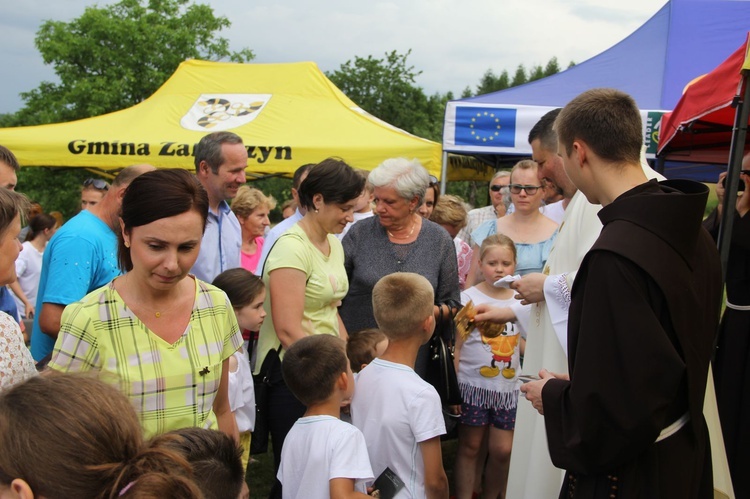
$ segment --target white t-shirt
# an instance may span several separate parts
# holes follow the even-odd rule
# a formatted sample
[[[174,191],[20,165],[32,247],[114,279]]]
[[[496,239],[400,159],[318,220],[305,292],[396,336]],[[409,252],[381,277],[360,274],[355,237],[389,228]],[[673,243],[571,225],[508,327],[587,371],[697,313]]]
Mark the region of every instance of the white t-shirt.
[[[22,290],[31,304],[36,304],[40,277],[42,266],[43,252],[39,252],[30,241],[25,241],[22,246],[23,247],[15,263],[16,272],[19,284]],[[13,295],[17,305],[19,314],[25,316],[25,307],[19,298]]]
[[[552,220],[559,225],[561,224],[565,209],[563,205],[563,199],[558,201],[541,207],[540,212]]]
[[[230,369],[228,377],[229,382],[228,387],[228,394],[231,411],[234,413],[239,432],[245,432],[254,430],[256,416],[256,407],[253,380],[248,358],[246,351],[244,347],[234,353],[233,356],[237,362],[237,370],[233,372]]]
[[[358,212],[353,213],[353,221],[348,223],[347,224],[344,229],[341,233],[336,235],[339,240],[343,239],[343,238],[352,226],[359,221],[366,219],[375,215],[372,210],[365,213],[356,213]]]
[[[282,484],[282,498],[287,499],[328,499],[330,495],[329,481],[335,478],[349,478],[355,480],[355,490],[366,494],[365,482],[374,480],[363,435],[357,428],[334,417],[322,415],[303,417],[297,420],[285,438],[281,454],[281,459],[277,477]]]
[[[433,387],[418,376],[410,367],[376,358],[358,376],[351,409],[353,423],[364,435],[374,473],[377,477],[389,466],[407,485],[395,497],[399,499],[426,497],[424,465],[422,454],[418,444],[446,433],[439,395]]]

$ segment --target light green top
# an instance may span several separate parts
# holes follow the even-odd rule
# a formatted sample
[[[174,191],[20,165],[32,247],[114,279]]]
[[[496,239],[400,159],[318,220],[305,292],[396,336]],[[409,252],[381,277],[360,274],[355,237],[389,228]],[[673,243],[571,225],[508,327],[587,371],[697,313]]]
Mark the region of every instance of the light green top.
[[[196,294],[190,321],[183,334],[174,344],[170,344],[149,330],[127,306],[114,288],[113,282],[88,294],[80,301],[67,306],[62,316],[60,332],[48,367],[63,372],[98,371],[101,379],[117,384],[130,399],[139,414],[146,438],[184,427],[218,428],[212,406],[220,384],[223,361],[232,355],[243,343],[233,310],[224,292],[211,285],[196,279]]]
[[[339,336],[338,306],[347,293],[349,285],[344,265],[344,252],[340,241],[332,234],[327,235],[331,253],[326,257],[312,243],[299,225],[295,224],[276,241],[267,258],[263,272],[263,280],[269,290],[269,274],[279,268],[290,268],[302,271],[306,276],[306,281],[302,328],[306,334],[327,334]],[[278,348],[280,343],[275,331],[272,314],[270,293],[267,293],[264,305],[267,315],[262,325],[259,337],[255,373],[258,373],[267,353]]]

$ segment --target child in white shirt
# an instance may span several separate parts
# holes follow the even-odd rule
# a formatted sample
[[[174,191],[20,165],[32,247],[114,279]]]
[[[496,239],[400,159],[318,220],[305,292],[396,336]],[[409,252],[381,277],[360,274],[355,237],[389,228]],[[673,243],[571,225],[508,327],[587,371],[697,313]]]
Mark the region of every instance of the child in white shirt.
[[[280,465],[277,476],[282,485],[282,498],[289,499],[366,498],[366,482],[372,480],[373,476],[363,435],[357,428],[339,419],[341,403],[350,398],[354,390],[354,379],[345,351],[345,343],[333,335],[320,334],[305,337],[295,343],[286,351],[282,364],[283,379],[290,390],[307,408],[303,417],[297,420],[287,435],[282,448]]]
[[[428,341],[435,329],[433,288],[424,277],[411,273],[395,273],[381,279],[373,288],[373,312],[379,328],[389,340],[386,351],[358,374],[356,392],[351,405],[353,423],[363,432],[375,474],[379,475],[388,467],[406,484],[398,494],[397,498],[448,498],[448,483],[442,462],[440,437],[445,431],[440,399],[435,389],[413,371],[419,347]]]
[[[516,250],[513,241],[504,235],[496,234],[485,238],[479,250],[479,268],[485,280],[461,293],[461,302],[465,305],[470,301],[475,305],[485,304],[503,308],[509,320],[506,324],[478,323],[465,338],[458,334],[455,353],[459,385],[462,397],[456,467],[456,498],[470,498],[475,487],[475,470],[480,457],[483,440],[488,439],[488,458],[483,472],[484,482],[481,489],[486,497],[505,497],[519,389],[520,357],[525,341],[522,337],[530,315],[530,305],[522,305],[514,297],[514,290],[503,287],[495,287],[493,283],[506,276],[514,276],[516,264]]]
[[[240,436],[240,443],[243,448],[242,461],[243,469],[247,469],[250,455],[251,433],[255,428],[256,408],[253,379],[247,351],[243,346],[229,358],[229,379],[228,395],[231,409],[234,414]],[[221,273],[213,280],[213,285],[224,291],[232,304],[239,326],[241,330],[258,331],[266,315],[263,305],[266,295],[264,282],[257,276],[243,268],[234,268]]]

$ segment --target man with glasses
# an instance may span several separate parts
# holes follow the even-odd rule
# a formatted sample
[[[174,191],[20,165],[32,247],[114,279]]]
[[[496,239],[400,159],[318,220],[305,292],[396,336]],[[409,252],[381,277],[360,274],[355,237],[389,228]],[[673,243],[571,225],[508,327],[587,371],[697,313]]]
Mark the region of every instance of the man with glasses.
[[[104,195],[111,186],[105,181],[100,179],[89,178],[84,181],[81,191],[81,210],[87,210],[101,202]]]
[[[47,360],[53,349],[59,330],[62,313],[66,305],[79,300],[88,293],[106,284],[120,274],[117,255],[117,234],[120,230],[119,215],[124,191],[133,179],[141,174],[155,169],[150,165],[142,164],[127,167],[118,174],[110,188],[106,190],[100,202],[72,218],[59,229],[47,244],[44,252],[31,339],[31,354],[37,362]]]
[[[489,195],[491,204],[481,208],[476,208],[469,211],[467,221],[467,225],[459,232],[458,237],[471,246],[474,244],[471,237],[471,233],[483,223],[489,220],[494,220],[505,215],[508,207],[510,203],[509,192],[507,188],[510,182],[510,171],[505,170],[501,170],[495,173],[489,184]]]

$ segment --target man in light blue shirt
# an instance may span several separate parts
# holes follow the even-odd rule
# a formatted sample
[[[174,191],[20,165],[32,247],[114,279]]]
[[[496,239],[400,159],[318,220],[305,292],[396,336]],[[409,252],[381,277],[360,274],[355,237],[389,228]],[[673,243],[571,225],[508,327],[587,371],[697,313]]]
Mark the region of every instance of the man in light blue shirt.
[[[306,212],[306,209],[300,206],[298,191],[301,184],[307,176],[309,171],[315,164],[306,164],[299,167],[295,172],[293,176],[293,185],[291,189],[291,193],[296,205],[298,207],[293,215],[283,220],[275,226],[266,234],[262,252],[255,271],[256,274],[262,277],[264,263],[273,245],[278,238],[301,219]]]
[[[241,229],[238,219],[231,210],[227,201],[235,197],[240,186],[246,182],[245,170],[248,162],[248,154],[240,136],[231,132],[223,131],[212,133],[203,137],[196,147],[195,152],[196,176],[208,194],[209,204],[209,212],[198,258],[192,269],[192,273],[198,278],[206,282],[212,282],[217,275],[228,269],[240,267],[240,254],[242,242]]]

